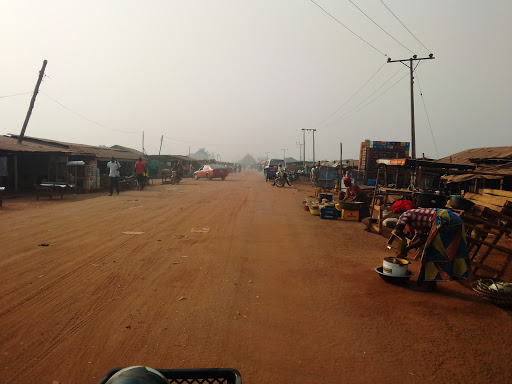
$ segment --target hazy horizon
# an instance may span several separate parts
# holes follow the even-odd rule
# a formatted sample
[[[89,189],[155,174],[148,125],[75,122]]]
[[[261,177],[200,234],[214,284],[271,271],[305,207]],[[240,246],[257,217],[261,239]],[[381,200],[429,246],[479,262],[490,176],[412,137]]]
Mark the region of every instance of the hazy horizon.
[[[189,154],[202,147],[226,161],[236,161],[249,154],[256,158],[287,156],[300,160],[299,143],[303,142],[303,128],[315,130],[315,159],[336,160],[343,142],[343,159],[359,159],[359,144],[366,139],[380,141],[410,141],[410,98],[409,69],[401,63],[387,63],[388,57],[393,60],[434,55],[435,59],[417,62],[415,74],[416,155],[438,158],[471,148],[511,145],[512,97],[508,90],[507,72],[512,53],[510,46],[512,2],[501,0],[486,2],[471,0],[412,2],[403,0],[341,1],[328,0],[188,1],[68,1],[2,0],[0,20],[3,60],[0,75],[0,134],[20,133],[43,59],[48,61],[44,79],[25,135],[91,145],[119,145],[142,150],[142,133],[147,154],[158,154],[163,134],[162,154]],[[312,160],[312,135],[306,134],[306,160]]]

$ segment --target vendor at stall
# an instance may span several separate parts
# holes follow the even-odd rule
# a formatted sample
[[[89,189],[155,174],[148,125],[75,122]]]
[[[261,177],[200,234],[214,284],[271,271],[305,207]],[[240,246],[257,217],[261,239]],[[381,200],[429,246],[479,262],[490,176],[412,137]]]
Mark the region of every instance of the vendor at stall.
[[[363,195],[364,195],[363,191],[357,184],[353,184],[351,178],[348,177],[343,180],[343,182],[346,188],[346,191],[343,198],[342,199],[343,192],[340,192],[340,196],[339,200],[342,201],[341,200],[349,202],[358,201],[363,201]]]
[[[413,204],[407,200],[400,200],[393,204],[392,211],[400,215],[393,234],[403,239],[406,226],[416,234],[407,247],[407,251],[423,246],[420,273],[418,277],[418,284],[423,284],[428,288],[435,288],[436,281],[448,281],[462,278],[466,279],[471,278],[470,262],[467,249],[463,222],[461,218],[449,210],[434,208],[425,208],[413,209]]]

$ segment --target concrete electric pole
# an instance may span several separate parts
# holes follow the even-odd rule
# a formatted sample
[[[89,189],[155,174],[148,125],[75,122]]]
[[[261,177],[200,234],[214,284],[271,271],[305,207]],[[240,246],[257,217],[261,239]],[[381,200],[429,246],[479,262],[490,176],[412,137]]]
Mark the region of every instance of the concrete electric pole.
[[[414,95],[413,90],[414,80],[413,73],[414,69],[413,66],[413,61],[418,61],[431,59],[435,59],[434,55],[429,53],[429,57],[421,58],[417,58],[417,55],[413,55],[413,57],[409,59],[397,60],[392,60],[389,57],[387,62],[390,63],[399,62],[406,66],[410,69],[410,95],[411,101],[411,158],[416,160],[416,154],[415,131],[415,127],[414,104]],[[409,65],[405,64],[408,60]]]

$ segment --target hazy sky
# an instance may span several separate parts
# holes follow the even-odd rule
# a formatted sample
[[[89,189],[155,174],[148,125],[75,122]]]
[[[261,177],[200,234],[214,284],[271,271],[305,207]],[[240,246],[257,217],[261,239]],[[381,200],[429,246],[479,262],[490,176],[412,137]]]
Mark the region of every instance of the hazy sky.
[[[316,128],[316,159],[339,159],[339,142],[343,143],[343,158],[358,158],[361,140],[410,141],[410,94],[408,68],[400,63],[386,63],[388,57],[399,60],[434,53],[435,59],[422,61],[416,69],[415,98],[417,156],[441,157],[473,147],[512,145],[512,97],[510,75],[512,63],[512,1],[508,0],[299,0],[46,0],[0,0],[0,134],[20,132],[43,59],[49,61],[26,135],[93,145],[122,145],[141,150],[143,130],[146,152],[157,155],[163,134],[163,154],[188,154],[202,148],[221,156],[222,161],[235,161],[248,153],[260,157],[282,157],[283,152],[298,159],[303,128]],[[312,158],[312,135],[306,134],[306,159]],[[413,33],[413,37],[397,18]]]

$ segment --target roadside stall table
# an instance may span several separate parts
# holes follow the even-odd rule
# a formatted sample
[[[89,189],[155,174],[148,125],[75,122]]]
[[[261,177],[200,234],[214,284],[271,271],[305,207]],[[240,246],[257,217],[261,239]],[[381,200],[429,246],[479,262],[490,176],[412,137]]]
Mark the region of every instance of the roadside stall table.
[[[36,186],[36,200],[39,200],[39,196],[46,196],[52,199],[54,195],[60,195],[61,199],[63,199],[64,192],[67,190],[67,184],[52,182],[45,182]]]

